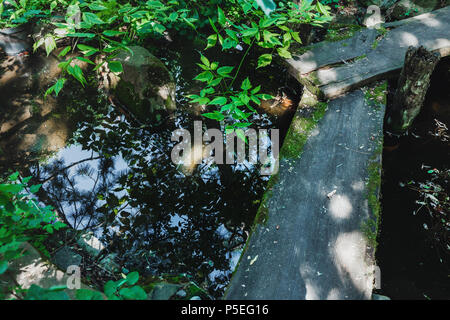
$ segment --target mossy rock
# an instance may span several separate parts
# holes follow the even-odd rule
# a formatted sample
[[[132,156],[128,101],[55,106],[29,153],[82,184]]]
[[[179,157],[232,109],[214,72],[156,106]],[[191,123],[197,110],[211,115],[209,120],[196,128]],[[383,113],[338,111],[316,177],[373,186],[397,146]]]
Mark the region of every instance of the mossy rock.
[[[121,62],[123,66],[123,71],[120,75],[120,80],[114,90],[115,97],[140,121],[153,123],[158,122],[176,109],[175,92],[175,82],[173,77],[164,64],[143,47],[135,46],[129,47],[133,53],[127,51],[123,51],[114,59]]]

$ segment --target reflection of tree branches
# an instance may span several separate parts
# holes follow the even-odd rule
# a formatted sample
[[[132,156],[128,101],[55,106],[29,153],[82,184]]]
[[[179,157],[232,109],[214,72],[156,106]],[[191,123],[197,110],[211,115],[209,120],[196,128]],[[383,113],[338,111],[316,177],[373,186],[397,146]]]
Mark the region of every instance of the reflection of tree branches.
[[[69,225],[76,229],[92,229],[92,225],[99,225],[98,218],[96,215],[97,201],[97,195],[102,193],[108,189],[108,179],[114,179],[114,172],[110,170],[114,163],[111,159],[105,159],[92,153],[91,157],[74,162],[68,165],[61,159],[53,161],[52,163],[42,166],[37,171],[40,176],[47,175],[45,179],[38,177],[41,182],[47,182],[42,186],[52,199],[65,221],[70,221]],[[77,185],[74,177],[83,175],[92,180],[93,186],[89,186],[90,190],[86,191],[81,190],[79,185]],[[78,168],[75,174],[70,174],[69,169],[83,163],[87,164],[83,167]],[[100,159],[100,164],[94,168],[92,164],[88,164],[88,161]],[[98,173],[94,177],[94,172]],[[72,210],[65,210],[70,208]]]
[[[63,172],[75,166],[85,162],[95,160],[103,158],[100,156],[96,156],[95,158],[92,154],[91,157],[75,162],[64,168],[59,169],[59,170],[50,176],[42,180],[39,180],[39,183],[43,184],[51,180],[57,176],[58,174]],[[39,170],[38,173],[39,175]]]

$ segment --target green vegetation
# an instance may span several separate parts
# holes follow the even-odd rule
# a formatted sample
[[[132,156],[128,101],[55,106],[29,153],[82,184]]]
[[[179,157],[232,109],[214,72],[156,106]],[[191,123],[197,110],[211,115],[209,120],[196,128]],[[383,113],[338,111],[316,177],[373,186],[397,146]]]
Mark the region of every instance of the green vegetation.
[[[235,83],[238,78],[242,65],[254,46],[266,52],[259,55],[257,62],[257,69],[270,65],[275,57],[292,58],[289,49],[293,42],[302,43],[298,32],[292,29],[291,25],[302,24],[321,25],[331,19],[328,9],[319,2],[313,5],[311,1],[302,1],[301,5],[289,2],[285,4],[281,2],[279,8],[271,10],[264,8],[258,8],[257,1],[241,1],[241,21],[233,21],[219,6],[217,14],[217,23],[209,20],[214,33],[207,37],[208,42],[206,50],[220,44],[223,51],[232,51],[239,47],[243,54],[237,66],[220,66],[218,62],[211,62],[202,53],[200,66],[204,71],[194,79],[205,83],[205,87],[200,91],[200,95],[190,95],[191,101],[204,105],[215,106],[216,110],[203,114],[206,117],[219,121],[231,118],[233,120],[225,129],[230,132],[236,130],[238,135],[243,136],[241,129],[251,125],[247,120],[250,114],[257,112],[251,103],[260,104],[262,99],[271,99],[270,95],[260,93],[261,85],[252,85],[248,75],[236,88]]]
[[[388,31],[389,30],[383,27],[381,27],[377,29],[378,35],[377,37],[372,44],[372,49],[376,49],[378,47],[379,43],[384,37],[387,33]]]
[[[44,249],[43,242],[47,235],[65,226],[65,224],[57,220],[53,212],[51,207],[41,207],[32,195],[39,190],[40,185],[35,185],[27,186],[32,177],[20,178],[18,172],[9,176],[8,180],[4,183],[0,184],[0,275],[8,270],[8,262],[22,257],[22,244],[27,241],[39,249]]]
[[[24,255],[23,244],[27,242],[44,252],[47,257],[48,253],[43,244],[44,240],[55,231],[67,226],[58,219],[51,206],[41,207],[33,195],[40,190],[41,185],[28,185],[31,177],[20,178],[18,171],[8,177],[8,181],[0,185],[0,276],[8,271],[10,263]],[[139,279],[139,273],[131,272],[122,279],[117,281],[109,281],[105,284],[104,293],[107,299],[115,300],[122,299],[146,299],[148,294],[139,286],[135,285]],[[65,291],[66,286],[57,286],[49,288],[43,288],[33,283],[27,290],[17,285],[8,292],[14,295],[18,299],[39,300],[70,299]],[[104,295],[96,291],[85,289],[79,289],[76,293],[76,298],[82,300],[103,299]],[[6,297],[0,296],[1,300]]]
[[[371,218],[370,218],[362,225],[362,229],[374,251],[376,250],[377,244],[377,237],[379,230],[381,209],[381,205],[379,199],[379,195],[381,183],[381,173],[382,167],[381,162],[381,158],[383,147],[383,138],[379,137],[376,143],[377,145],[372,157],[369,161],[367,170],[368,172],[368,180],[366,184],[367,190],[367,196],[370,213]]]
[[[266,52],[258,56],[257,69],[271,64],[274,57],[291,58],[289,50],[292,42],[301,43],[299,33],[292,28],[293,25],[302,24],[320,25],[330,20],[329,8],[320,2],[303,1],[298,5],[290,1],[279,1],[278,5],[270,0],[259,2],[253,0],[207,1],[206,6],[203,1],[135,1],[95,0],[84,1],[74,0],[55,0],[50,3],[38,0],[21,0],[7,5],[2,2],[1,13],[8,24],[18,25],[39,19],[51,25],[53,29],[35,41],[34,51],[43,46],[48,57],[58,46],[58,42],[66,44],[58,50],[58,57],[65,59],[59,65],[63,72],[61,77],[45,92],[45,96],[52,94],[58,95],[65,85],[68,76],[74,78],[83,86],[87,85],[85,72],[76,61],[80,61],[92,66],[88,72],[99,72],[103,65],[110,71],[118,75],[123,71],[122,63],[114,59],[120,50],[130,50],[128,46],[146,39],[162,37],[168,32],[185,32],[189,28],[207,41],[206,51],[219,43],[223,51],[233,51],[240,50],[244,53],[236,66],[226,66],[207,58],[203,51],[200,55],[199,67],[204,70],[194,78],[204,83],[204,87],[198,95],[190,95],[191,102],[215,107],[213,111],[202,114],[206,117],[220,121],[227,119],[230,123],[226,128],[227,131],[238,129],[238,135],[242,137],[242,129],[251,125],[247,120],[250,114],[256,111],[251,103],[259,104],[262,99],[271,99],[270,95],[261,93],[261,85],[251,84],[250,75],[239,76],[243,79],[239,85],[235,85],[244,62],[253,48],[257,47]],[[55,15],[60,15],[62,19],[51,19]]]
[[[387,101],[387,83],[386,81],[382,81],[379,85],[365,89],[365,99],[368,104],[377,106],[378,105],[386,105]]]
[[[358,25],[349,25],[337,24],[333,24],[329,26],[325,40],[334,42],[344,40],[353,37],[356,32],[362,29],[362,27]]]
[[[290,127],[280,152],[280,158],[283,159],[283,158],[294,159],[300,157],[301,153],[310,133],[315,127],[318,122],[324,115],[327,109],[327,103],[323,102],[319,102],[313,107],[313,111],[310,117],[305,117],[295,116]]]

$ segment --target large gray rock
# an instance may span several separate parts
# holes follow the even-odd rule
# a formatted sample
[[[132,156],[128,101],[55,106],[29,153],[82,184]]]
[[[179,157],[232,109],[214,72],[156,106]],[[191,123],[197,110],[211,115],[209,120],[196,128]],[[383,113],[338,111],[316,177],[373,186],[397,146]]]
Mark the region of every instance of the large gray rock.
[[[159,121],[162,115],[172,112],[176,109],[175,92],[175,83],[171,74],[164,64],[157,58],[144,48],[137,46],[130,47],[134,54],[127,51],[121,51],[115,59],[123,64],[123,71],[120,75],[120,79],[115,87],[114,92],[116,97],[140,121]]]

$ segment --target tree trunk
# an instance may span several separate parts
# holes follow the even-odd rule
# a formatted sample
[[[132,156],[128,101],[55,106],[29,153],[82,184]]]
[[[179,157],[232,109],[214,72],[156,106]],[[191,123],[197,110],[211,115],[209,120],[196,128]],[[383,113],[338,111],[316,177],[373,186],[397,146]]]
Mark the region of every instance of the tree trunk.
[[[399,77],[397,90],[394,97],[391,111],[387,121],[388,129],[391,133],[401,134],[405,132],[410,126],[415,118],[419,113],[423,104],[430,82],[431,76],[436,65],[440,59],[440,54],[430,52],[422,46],[418,48],[409,47],[406,53],[404,66]]]

